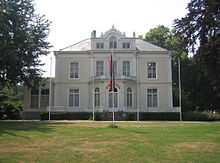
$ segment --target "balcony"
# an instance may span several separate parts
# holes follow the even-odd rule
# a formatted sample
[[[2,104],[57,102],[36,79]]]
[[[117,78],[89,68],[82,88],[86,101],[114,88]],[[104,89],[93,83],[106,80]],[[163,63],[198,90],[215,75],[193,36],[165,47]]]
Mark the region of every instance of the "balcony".
[[[128,76],[125,76],[121,74],[117,74],[115,77],[115,80],[125,80],[136,81],[136,76],[130,76],[132,75]],[[110,75],[103,75],[101,76],[90,76],[89,80],[91,81],[94,80],[110,80]]]

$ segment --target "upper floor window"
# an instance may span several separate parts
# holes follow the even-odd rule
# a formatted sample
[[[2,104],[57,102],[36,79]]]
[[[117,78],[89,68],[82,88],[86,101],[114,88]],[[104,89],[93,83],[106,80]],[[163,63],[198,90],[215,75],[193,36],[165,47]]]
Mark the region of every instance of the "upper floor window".
[[[153,108],[158,107],[158,90],[155,88],[149,88],[151,89],[147,89],[147,107],[155,107]]]
[[[100,76],[104,75],[104,61],[96,61],[96,76]]]
[[[111,49],[116,49],[117,47],[117,41],[116,36],[115,38],[114,36],[110,38],[109,47]]]
[[[123,76],[130,76],[130,62],[128,61],[123,61]]]
[[[130,47],[130,43],[128,42],[124,42],[122,45],[123,48],[125,49],[129,49]]]
[[[77,62],[74,62],[70,63],[70,78],[74,79],[78,79],[79,77],[79,63]]]
[[[103,49],[104,47],[104,43],[99,43],[101,42],[97,43],[96,44],[96,48],[99,49]]]
[[[150,79],[156,79],[156,63],[154,62],[148,62],[147,65],[147,74],[148,72],[147,77]]]
[[[79,107],[79,99],[80,93],[78,88],[74,88],[76,89],[69,89],[69,106],[72,107]]]
[[[117,61],[113,61],[113,70],[114,76],[117,76]]]

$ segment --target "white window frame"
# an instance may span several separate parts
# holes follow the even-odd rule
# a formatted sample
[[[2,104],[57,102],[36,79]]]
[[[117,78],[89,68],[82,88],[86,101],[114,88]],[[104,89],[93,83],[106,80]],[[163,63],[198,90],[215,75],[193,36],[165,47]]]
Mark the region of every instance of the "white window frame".
[[[130,49],[131,45],[130,47],[130,42],[123,42],[122,44],[122,48],[125,49]]]
[[[95,75],[96,77],[99,77],[99,76],[104,76],[104,72],[105,72],[104,64],[105,65],[103,60],[96,60],[96,62],[95,62],[96,64],[95,64]],[[100,72],[102,71],[99,72],[99,71],[97,71],[99,69],[97,67],[99,65],[97,64],[98,62],[102,62],[103,65],[102,74]],[[100,74],[99,73],[100,73]]]
[[[122,75],[128,77],[132,76],[131,75],[131,62],[126,60],[127,61],[123,61],[122,64]],[[127,63],[128,63],[129,67],[129,70],[127,65],[125,68],[125,72],[124,69],[124,64]]]
[[[102,42],[97,42],[96,45],[96,49],[104,49],[104,43]]]
[[[159,89],[155,87],[148,87],[150,88],[146,88],[146,107],[150,109],[152,108],[153,109],[158,109],[159,107]],[[156,89],[157,91],[157,106],[154,107],[154,106],[148,106],[148,89]],[[153,105],[153,103],[151,104]],[[153,101],[152,100],[152,102],[153,102]]]
[[[118,43],[117,38],[113,36],[113,38],[112,36],[109,40],[109,48],[112,49],[117,49],[118,47]]]
[[[120,95],[119,88],[115,88],[117,89],[117,96],[116,94],[117,98],[117,107],[115,105],[114,108],[117,108],[118,108],[120,104],[120,103],[119,99],[120,101],[119,97]],[[107,89],[108,95],[108,106],[109,108],[113,108],[113,106],[110,106],[110,97],[109,99],[110,93],[113,93],[111,92],[108,90]],[[114,92],[114,94],[115,94],[115,93]],[[115,97],[114,99],[115,100]],[[112,100],[113,100],[113,99],[112,99]],[[115,101],[114,101],[114,102],[115,102]]]
[[[94,106],[96,107],[100,107],[101,105],[101,101],[100,88],[98,87],[97,86],[94,90]],[[99,101],[98,99],[99,103],[100,104],[96,105],[96,99],[97,95],[96,97],[97,94],[99,99]],[[96,92],[96,89],[100,90]]]
[[[80,108],[80,93],[80,89],[78,88],[69,88],[68,91],[68,102],[67,106],[71,108]],[[73,95],[78,94],[79,96],[79,106],[74,106],[74,102],[72,107],[71,105],[70,107],[70,90],[72,89],[75,90],[73,89],[78,89],[79,91],[78,93],[73,93]]]
[[[118,61],[114,60],[113,61],[113,67],[115,74],[114,73],[115,77],[117,77],[118,71],[118,67],[117,62]],[[114,67],[115,64],[116,66]],[[116,69],[114,68],[116,67]]]
[[[133,92],[131,87],[128,87],[126,90],[126,107],[131,108],[133,105]],[[128,101],[128,96],[131,96],[131,102],[130,103],[128,102],[129,100]],[[132,90],[130,91],[132,92],[128,92],[128,89]],[[132,105],[127,105],[130,104]]]
[[[72,61],[74,62],[70,62],[69,65],[69,70],[68,73],[69,71],[68,75],[70,80],[79,80],[80,78],[80,63],[77,61]],[[78,78],[73,77],[72,79],[71,74],[71,64],[73,63],[77,63],[78,65]]]
[[[148,62],[147,63],[147,69],[146,67],[147,71],[147,79],[150,80],[157,80],[158,78],[158,63],[154,61],[150,61]],[[155,78],[153,77],[149,77],[148,74],[149,76],[148,65],[149,64],[151,63],[155,63],[155,70],[156,68],[155,73]]]

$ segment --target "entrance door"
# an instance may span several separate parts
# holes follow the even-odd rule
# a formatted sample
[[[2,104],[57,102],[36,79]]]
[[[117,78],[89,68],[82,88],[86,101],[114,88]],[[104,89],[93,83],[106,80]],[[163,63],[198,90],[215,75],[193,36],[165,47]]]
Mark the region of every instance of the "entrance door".
[[[118,107],[118,90],[116,87],[114,92],[113,91],[109,91],[109,95],[108,98],[109,96],[108,100],[109,108],[113,108],[113,105],[115,109],[116,108]],[[114,101],[114,106],[113,104]],[[114,94],[114,97],[113,95]]]

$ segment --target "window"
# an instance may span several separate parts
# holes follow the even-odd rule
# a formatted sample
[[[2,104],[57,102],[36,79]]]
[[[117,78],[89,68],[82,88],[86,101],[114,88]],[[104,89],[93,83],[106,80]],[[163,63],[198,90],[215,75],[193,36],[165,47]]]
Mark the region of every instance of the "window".
[[[70,89],[69,92],[69,106],[72,107],[79,107],[79,97],[80,93],[78,88],[74,89]]]
[[[152,89],[147,89],[147,107],[154,107],[152,108],[158,107],[158,92],[156,88],[150,88]]]
[[[99,88],[95,88],[95,99],[94,97],[95,102],[94,100],[95,107],[99,107],[100,105],[100,89]]]
[[[130,62],[128,61],[123,61],[123,75],[126,76],[130,76]]]
[[[96,43],[96,48],[99,49],[103,49],[104,47],[104,43]]]
[[[104,75],[104,61],[96,61],[96,76],[100,76]]]
[[[116,87],[116,91],[114,93],[111,91],[109,91],[109,102],[108,100],[109,104],[109,107],[112,108],[113,106],[113,100],[114,102],[114,107],[118,107],[118,90]],[[114,95],[114,100],[113,97],[113,93]]]
[[[47,88],[45,89],[41,89],[41,95],[49,95],[49,89]]]
[[[148,75],[147,75],[149,79],[156,79],[156,63],[154,62],[149,62],[147,65],[147,71]]]
[[[111,37],[110,40],[109,44],[109,48],[111,49],[115,48],[113,49],[117,48],[117,42],[116,37]]]
[[[113,61],[113,70],[114,76],[117,76],[117,61]]]
[[[70,78],[74,79],[78,79],[79,77],[79,63],[77,62],[74,62],[70,63]]]
[[[124,49],[126,49],[130,48],[130,43],[129,42],[125,42],[122,44]]]
[[[127,107],[132,107],[132,89],[131,88],[127,88]]]
[[[41,97],[39,98],[41,98],[40,102],[40,106],[42,107],[46,107],[49,106],[49,89],[47,88],[43,89],[41,89]]]

